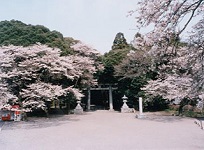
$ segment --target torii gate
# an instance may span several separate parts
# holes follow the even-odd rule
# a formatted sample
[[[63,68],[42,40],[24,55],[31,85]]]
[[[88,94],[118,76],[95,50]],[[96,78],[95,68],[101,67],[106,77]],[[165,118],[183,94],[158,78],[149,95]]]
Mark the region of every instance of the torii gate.
[[[109,92],[109,110],[111,111],[115,110],[113,108],[113,102],[112,91],[118,89],[117,87],[112,87],[111,83],[110,85],[109,83],[108,87],[102,87],[100,86],[96,88],[91,87],[87,88],[88,94],[87,109],[90,110],[91,106],[91,90],[108,90]]]

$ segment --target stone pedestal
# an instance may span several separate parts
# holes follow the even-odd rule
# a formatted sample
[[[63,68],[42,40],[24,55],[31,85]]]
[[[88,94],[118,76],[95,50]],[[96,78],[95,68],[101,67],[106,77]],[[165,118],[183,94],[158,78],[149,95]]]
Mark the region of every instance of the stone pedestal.
[[[139,119],[147,117],[143,114],[137,114],[136,117],[137,118]]]
[[[123,101],[123,106],[121,108],[121,113],[129,113],[131,111],[128,105],[127,104],[127,99],[128,99],[125,95],[122,97]]]
[[[143,108],[142,97],[139,97],[139,114],[136,115],[137,118],[144,118],[145,116],[143,113]]]
[[[80,104],[81,102],[82,101],[77,101],[77,105],[75,109],[74,110],[74,114],[83,114],[83,109]]]

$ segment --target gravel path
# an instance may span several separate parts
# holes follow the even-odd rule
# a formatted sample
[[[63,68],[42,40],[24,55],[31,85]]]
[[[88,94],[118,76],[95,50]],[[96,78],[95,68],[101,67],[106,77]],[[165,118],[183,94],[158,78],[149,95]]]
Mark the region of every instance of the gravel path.
[[[194,123],[196,119],[182,118],[174,116],[161,116],[148,114],[146,118],[140,119],[135,118],[136,114],[132,113],[128,113],[124,114],[116,112],[102,111],[97,111],[93,112],[90,112],[83,115],[76,115],[60,116],[48,118],[31,118],[26,122],[6,122],[0,132],[0,149],[3,150],[141,150],[145,149],[154,150],[204,150],[204,130],[201,130],[199,126]]]

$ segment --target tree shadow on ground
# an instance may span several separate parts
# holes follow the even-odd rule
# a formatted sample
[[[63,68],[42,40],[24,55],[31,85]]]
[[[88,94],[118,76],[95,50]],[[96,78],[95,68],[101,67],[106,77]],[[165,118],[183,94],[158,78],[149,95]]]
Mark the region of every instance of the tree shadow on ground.
[[[198,125],[203,131],[204,127],[204,117],[197,117],[195,122],[194,120],[194,123]]]
[[[200,121],[204,121],[204,117],[196,117],[196,119]]]
[[[142,120],[146,120],[158,122],[167,123],[179,122],[183,120],[184,118],[185,117],[175,116],[171,116],[167,115],[169,116],[159,115],[147,115],[143,118],[142,119]]]
[[[26,120],[28,121],[19,121],[21,122],[9,121],[3,122],[2,129],[3,130],[10,130],[25,129],[29,129],[44,128],[56,126],[58,126],[69,123],[79,121],[79,120],[76,115],[52,115],[48,117],[30,117]]]

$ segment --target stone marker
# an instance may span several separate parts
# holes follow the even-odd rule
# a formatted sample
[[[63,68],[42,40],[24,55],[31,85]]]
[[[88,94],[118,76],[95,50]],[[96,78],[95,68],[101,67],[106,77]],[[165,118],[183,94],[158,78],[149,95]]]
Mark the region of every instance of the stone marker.
[[[139,97],[139,114],[136,115],[137,118],[144,118],[145,116],[143,113],[143,108],[142,97]]]

